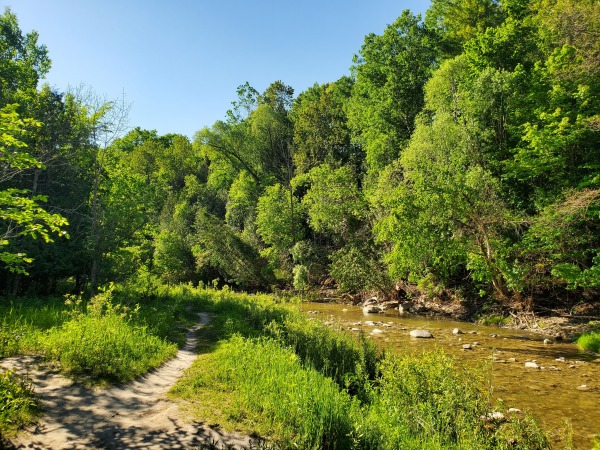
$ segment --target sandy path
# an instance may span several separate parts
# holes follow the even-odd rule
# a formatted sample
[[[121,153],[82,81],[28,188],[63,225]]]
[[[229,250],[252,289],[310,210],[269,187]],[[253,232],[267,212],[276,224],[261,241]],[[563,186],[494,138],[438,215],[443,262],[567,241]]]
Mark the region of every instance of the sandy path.
[[[203,443],[215,443],[218,448],[225,447],[245,448],[251,446],[248,438],[222,433],[203,424],[183,422],[178,413],[177,405],[165,399],[165,395],[168,390],[194,361],[197,342],[195,331],[210,320],[209,314],[200,313],[200,322],[187,332],[185,345],[174,358],[150,374],[132,383],[107,389],[93,389],[77,384],[61,375],[40,367],[32,357],[6,358],[0,362],[0,366],[27,373],[34,385],[36,393],[41,397],[44,416],[40,423],[17,436],[12,442],[15,448],[54,449],[172,449],[196,447]]]

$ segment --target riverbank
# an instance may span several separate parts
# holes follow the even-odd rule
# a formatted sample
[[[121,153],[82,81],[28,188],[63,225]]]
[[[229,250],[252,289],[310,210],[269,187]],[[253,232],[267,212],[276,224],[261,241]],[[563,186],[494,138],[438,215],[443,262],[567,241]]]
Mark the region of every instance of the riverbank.
[[[468,301],[455,296],[440,297],[414,294],[410,299],[405,298],[401,300],[381,300],[375,295],[369,294],[336,297],[329,291],[326,296],[321,296],[328,301],[346,304],[380,307],[381,311],[396,310],[403,314],[428,317],[435,316],[450,318],[459,321],[489,325],[495,325],[507,328],[532,332],[549,339],[570,342],[575,342],[580,335],[600,329],[600,302],[581,302],[570,308],[546,308],[533,306],[527,309],[521,306],[501,305],[497,303]]]

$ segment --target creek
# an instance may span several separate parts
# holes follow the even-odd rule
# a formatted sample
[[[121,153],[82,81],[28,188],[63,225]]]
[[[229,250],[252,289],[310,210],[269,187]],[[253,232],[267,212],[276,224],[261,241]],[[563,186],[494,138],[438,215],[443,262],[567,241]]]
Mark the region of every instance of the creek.
[[[577,449],[592,448],[594,436],[600,434],[600,355],[582,351],[575,344],[563,342],[544,343],[543,335],[523,331],[491,326],[483,326],[441,318],[424,317],[400,314],[394,309],[381,314],[364,314],[361,307],[324,303],[305,303],[302,309],[313,317],[341,329],[362,331],[380,347],[398,352],[420,352],[441,349],[471,367],[490,367],[490,381],[493,400],[502,402],[509,408],[517,408],[536,417],[547,431],[555,448],[562,448],[560,441],[568,422],[572,428],[573,446]],[[416,329],[428,330],[434,339],[418,339],[410,337],[409,332]],[[538,368],[525,367],[525,362],[534,363]],[[461,329],[462,334],[452,334],[455,328]],[[471,349],[462,348],[470,343]]]

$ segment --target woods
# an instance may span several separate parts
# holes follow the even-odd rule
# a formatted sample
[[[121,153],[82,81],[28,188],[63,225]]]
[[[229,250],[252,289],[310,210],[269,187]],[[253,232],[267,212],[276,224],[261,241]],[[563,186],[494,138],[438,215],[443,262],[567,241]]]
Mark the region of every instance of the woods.
[[[0,44],[1,119],[0,166],[0,290],[4,295],[91,292],[110,281],[133,284],[151,295],[160,283],[226,284],[239,290],[309,289],[334,286],[341,292],[377,291],[382,296],[404,295],[394,286],[427,286],[469,298],[494,299],[503,304],[546,303],[567,307],[582,298],[597,298],[600,281],[600,243],[599,46],[600,8],[595,0],[434,0],[424,17],[405,11],[385,29],[366,36],[347,73],[298,93],[282,81],[274,81],[263,93],[244,83],[222,120],[199,130],[192,139],[128,126],[126,98],[104,99],[84,87],[61,92],[42,83],[51,66],[51,50],[40,44],[37,32],[22,33],[15,15],[8,8],[1,17]]]

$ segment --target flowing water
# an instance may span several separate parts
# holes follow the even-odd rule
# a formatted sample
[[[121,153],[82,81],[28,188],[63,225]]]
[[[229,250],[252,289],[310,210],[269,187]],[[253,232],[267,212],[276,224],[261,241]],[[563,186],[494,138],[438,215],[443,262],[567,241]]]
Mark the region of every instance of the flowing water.
[[[574,449],[591,449],[594,435],[600,435],[600,356],[582,351],[574,344],[558,342],[544,345],[544,336],[527,332],[442,319],[398,314],[397,310],[389,310],[384,314],[363,314],[362,308],[335,304],[307,303],[302,308],[314,317],[343,329],[363,330],[378,346],[400,352],[442,349],[467,365],[480,367],[487,362],[491,368],[492,399],[500,399],[507,406],[532,413],[542,424],[557,448],[562,448],[560,437],[564,433],[566,420],[570,422],[572,428]],[[409,334],[413,329],[423,329],[433,333],[434,339],[412,339]],[[527,368],[525,362],[535,362],[539,368]],[[453,334],[453,328],[459,328],[464,334]],[[472,349],[463,349],[464,344],[470,344]]]

